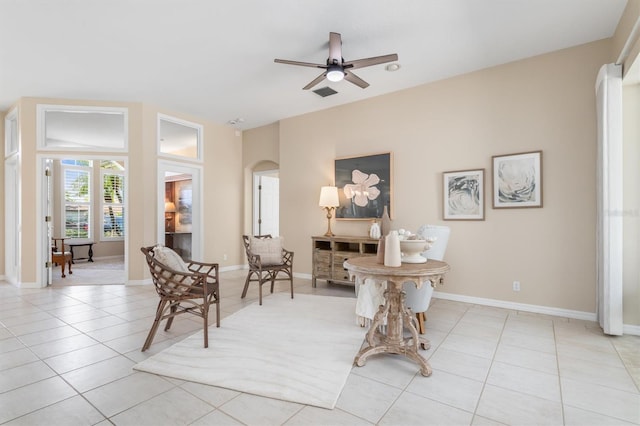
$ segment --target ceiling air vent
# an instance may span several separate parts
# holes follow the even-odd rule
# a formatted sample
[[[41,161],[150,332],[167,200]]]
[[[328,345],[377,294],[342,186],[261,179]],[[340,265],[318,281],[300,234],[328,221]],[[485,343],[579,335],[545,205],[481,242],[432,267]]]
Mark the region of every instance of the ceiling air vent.
[[[338,93],[338,92],[329,87],[325,87],[315,90],[313,90],[313,92],[322,97],[326,97]]]

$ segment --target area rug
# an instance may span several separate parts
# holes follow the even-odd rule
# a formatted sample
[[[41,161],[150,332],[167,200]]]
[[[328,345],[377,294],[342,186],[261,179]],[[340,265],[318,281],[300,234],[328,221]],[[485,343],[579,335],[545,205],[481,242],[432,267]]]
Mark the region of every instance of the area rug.
[[[223,319],[220,328],[209,326],[209,348],[203,348],[202,332],[197,333],[134,366],[138,370],[272,398],[332,409],[335,405],[353,365],[354,358],[362,344],[366,330],[356,325],[354,320],[355,299],[297,294],[293,300],[288,293],[275,293],[264,298],[262,307],[255,303]]]

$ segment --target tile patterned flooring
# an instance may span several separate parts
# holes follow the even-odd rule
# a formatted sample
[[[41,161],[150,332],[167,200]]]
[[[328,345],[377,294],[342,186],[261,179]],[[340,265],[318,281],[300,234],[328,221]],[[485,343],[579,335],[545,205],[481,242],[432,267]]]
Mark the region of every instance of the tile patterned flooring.
[[[328,410],[157,376],[132,370],[134,364],[199,330],[198,317],[177,318],[170,332],[159,331],[151,349],[145,353],[139,352],[152,321],[157,299],[152,286],[97,285],[20,289],[0,281],[0,424],[19,425],[440,425],[640,425],[640,336],[606,337],[594,323],[435,299],[428,313],[427,335],[433,346],[422,354],[430,360],[434,375],[422,378],[415,364],[400,356],[386,355],[370,358],[364,367],[354,367],[335,409]],[[232,271],[221,273],[222,313],[224,317],[257,300],[257,289],[252,287],[246,299],[240,300],[245,271]],[[314,290],[309,280],[295,279],[296,293],[354,297],[353,288],[320,282]]]

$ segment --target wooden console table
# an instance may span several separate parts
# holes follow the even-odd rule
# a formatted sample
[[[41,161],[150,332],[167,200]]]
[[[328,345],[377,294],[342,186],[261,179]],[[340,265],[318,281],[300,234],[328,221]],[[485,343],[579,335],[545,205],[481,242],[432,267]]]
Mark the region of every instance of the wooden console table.
[[[378,240],[366,237],[350,236],[335,236],[331,237],[321,236],[314,236],[312,239],[312,287],[316,287],[316,279],[323,279],[329,282],[352,285],[349,275],[344,266],[344,262],[349,259],[354,257],[369,256],[375,256],[377,252]]]
[[[94,242],[90,241],[88,242],[71,242],[66,244],[70,247],[72,262],[73,263],[75,263],[75,260],[88,260],[88,262],[93,262],[93,252],[92,247],[94,243]],[[88,255],[89,256],[85,257],[76,258],[74,254],[74,247],[82,247],[84,246],[88,246]]]
[[[376,257],[356,257],[348,260],[343,264],[349,273],[350,278],[355,279],[356,285],[363,283],[367,278],[379,282],[387,281],[387,289],[385,293],[385,304],[380,306],[366,335],[367,346],[360,350],[356,356],[354,362],[357,366],[363,366],[369,356],[381,353],[389,353],[403,355],[420,364],[420,371],[423,376],[429,376],[432,372],[430,365],[418,352],[418,347],[421,343],[427,349],[431,346],[427,340],[419,336],[412,320],[413,315],[404,303],[405,294],[402,290],[404,282],[414,282],[419,289],[423,284],[433,282],[437,284],[450,269],[448,264],[441,261],[429,260],[425,263],[417,264],[404,263],[399,267],[388,267],[378,263]],[[403,333],[404,326],[411,332],[411,338],[404,338]],[[379,326],[383,325],[385,318],[387,322],[386,329],[386,334],[381,333]]]

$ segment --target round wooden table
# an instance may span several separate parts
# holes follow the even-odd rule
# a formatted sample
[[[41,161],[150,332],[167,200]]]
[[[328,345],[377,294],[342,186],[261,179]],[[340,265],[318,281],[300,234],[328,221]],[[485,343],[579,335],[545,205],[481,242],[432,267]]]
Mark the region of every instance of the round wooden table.
[[[422,376],[430,376],[432,371],[428,362],[418,352],[418,345],[423,344],[427,349],[430,345],[428,340],[420,337],[413,322],[413,315],[404,303],[405,294],[402,290],[404,282],[414,282],[418,288],[425,284],[432,285],[440,282],[444,274],[450,270],[449,264],[441,261],[429,260],[425,263],[404,263],[399,267],[389,267],[377,262],[376,256],[351,258],[344,262],[344,267],[348,270],[351,280],[355,279],[357,285],[369,279],[379,282],[386,282],[385,303],[378,308],[366,337],[368,345],[359,351],[354,360],[355,365],[363,366],[369,356],[382,353],[390,353],[403,355],[419,363]],[[411,338],[404,338],[403,331],[405,326],[411,334]],[[382,333],[379,326],[383,325],[386,317],[386,333]]]

